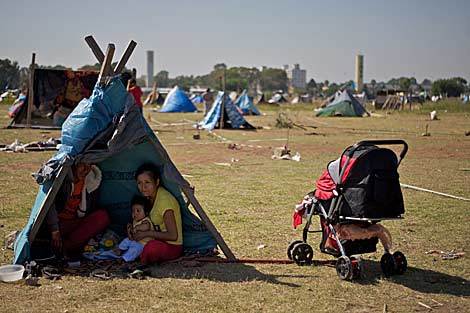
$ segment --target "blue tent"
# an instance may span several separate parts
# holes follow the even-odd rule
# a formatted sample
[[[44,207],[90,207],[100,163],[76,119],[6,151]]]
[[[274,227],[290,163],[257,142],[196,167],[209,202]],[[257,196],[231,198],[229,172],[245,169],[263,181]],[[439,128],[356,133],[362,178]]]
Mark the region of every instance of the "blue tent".
[[[192,95],[190,99],[193,104],[195,105],[200,104],[204,102],[204,100],[202,96],[202,95],[201,95],[196,94]]]
[[[239,128],[248,129],[254,129],[254,127],[246,121],[237,107],[233,103],[229,96],[223,92],[219,91],[216,99],[213,104],[211,110],[207,114],[204,119],[199,125],[201,127],[208,130],[211,130],[218,127],[221,118],[221,114],[222,102],[224,105],[223,120],[223,124],[224,128],[241,129]]]
[[[252,100],[248,95],[246,90],[245,89],[235,102],[235,105],[240,108],[244,116],[245,115],[260,115],[260,111],[258,109],[254,104]]]
[[[163,113],[180,112],[196,112],[197,109],[188,97],[185,92],[181,90],[178,86],[175,86],[168,94],[162,107],[159,111]]]
[[[21,264],[29,260],[34,259],[50,246],[48,242],[50,238],[44,220],[66,175],[70,173],[72,163],[83,162],[95,164],[102,170],[102,180],[99,190],[98,206],[107,210],[111,220],[109,228],[121,236],[125,236],[125,226],[131,220],[130,200],[138,191],[134,178],[135,172],[140,165],[150,162],[159,167],[161,172],[161,184],[176,197],[182,210],[183,228],[183,243],[185,252],[190,253],[212,251],[218,243],[226,254],[233,255],[223,241],[195,198],[190,185],[182,176],[134,103],[133,97],[128,93],[118,77],[114,77],[106,86],[96,85],[92,95],[89,99],[83,99],[65,121],[62,128],[62,145],[59,150],[38,172],[35,176],[40,187],[28,221],[15,242],[14,264]],[[196,210],[199,215],[204,218],[204,223],[189,211],[183,193]]]

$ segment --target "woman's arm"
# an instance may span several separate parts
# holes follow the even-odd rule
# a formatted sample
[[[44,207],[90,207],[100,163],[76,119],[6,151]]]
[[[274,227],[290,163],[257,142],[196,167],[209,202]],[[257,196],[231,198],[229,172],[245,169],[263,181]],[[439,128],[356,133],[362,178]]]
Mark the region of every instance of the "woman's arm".
[[[168,241],[174,241],[178,239],[178,235],[175,217],[172,208],[164,212],[163,219],[166,227],[166,231],[158,231],[152,230],[139,232],[134,235],[134,240],[138,241],[144,238],[149,237],[157,240]]]

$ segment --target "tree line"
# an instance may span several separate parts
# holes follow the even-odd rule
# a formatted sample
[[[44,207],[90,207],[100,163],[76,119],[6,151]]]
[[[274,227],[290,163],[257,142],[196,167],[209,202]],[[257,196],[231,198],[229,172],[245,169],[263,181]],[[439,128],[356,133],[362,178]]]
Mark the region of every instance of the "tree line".
[[[352,88],[355,84],[352,80],[340,83],[326,81],[316,82],[313,78],[308,82],[305,89],[289,88],[289,82],[286,72],[281,69],[264,67],[260,69],[253,67],[228,67],[223,63],[215,64],[210,73],[203,75],[181,75],[171,78],[168,71],[162,70],[153,77],[158,87],[172,87],[176,85],[186,90],[193,86],[198,86],[210,88],[214,90],[220,90],[225,86],[226,90],[242,91],[243,89],[268,91],[268,92],[280,90],[298,94],[305,93],[328,96],[343,88],[348,87]],[[400,90],[409,91],[411,86],[418,86],[422,91],[424,86],[431,86],[431,94],[453,97],[470,91],[468,83],[464,78],[458,77],[446,79],[438,79],[433,82],[425,78],[420,85],[414,77],[391,78],[386,82],[378,82],[373,78],[367,86],[380,88],[386,85],[399,86]],[[7,89],[17,89],[27,84],[29,75],[29,68],[19,66],[18,62],[7,59],[0,59],[0,91]],[[100,70],[100,63],[82,66],[77,70]],[[39,68],[64,70],[72,68],[62,65],[48,66],[38,65]],[[137,80],[141,86],[145,85],[145,80],[143,76]]]

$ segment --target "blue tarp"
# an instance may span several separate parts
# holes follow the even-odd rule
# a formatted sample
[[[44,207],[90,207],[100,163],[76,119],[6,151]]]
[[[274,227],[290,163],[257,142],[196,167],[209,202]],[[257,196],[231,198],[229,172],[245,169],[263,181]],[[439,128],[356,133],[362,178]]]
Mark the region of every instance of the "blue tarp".
[[[190,99],[194,105],[199,104],[204,102],[204,100],[202,96],[203,95],[200,95],[194,94]]]
[[[175,86],[169,93],[165,99],[165,102],[159,112],[165,113],[178,112],[196,112],[197,109],[188,97],[185,92],[181,90],[178,86]]]
[[[225,95],[224,110],[224,128],[232,128],[236,129],[244,127],[242,128],[254,129],[254,127],[246,121],[242,115],[232,101],[228,95],[221,91],[219,91],[216,99],[213,104],[211,109],[205,117],[203,121],[198,125],[205,129],[210,130],[214,129],[220,121],[221,115],[221,109],[223,100]]]
[[[246,90],[245,89],[235,102],[235,105],[240,108],[243,114],[246,115],[260,115],[260,111],[258,109],[254,104],[252,100],[248,95]]]
[[[160,167],[162,185],[175,196],[181,207],[183,223],[183,244],[186,252],[204,252],[216,248],[216,241],[197,217],[190,212],[181,193],[181,186],[187,184],[171,161],[168,155],[134,103],[132,96],[128,94],[119,79],[115,78],[105,87],[96,86],[92,96],[82,101],[68,117],[62,129],[62,140],[64,144],[54,157],[43,166],[38,173],[37,181],[41,183],[29,220],[15,242],[14,264],[20,264],[31,259],[29,235],[32,228],[37,222],[40,211],[50,209],[44,205],[51,189],[60,187],[55,179],[57,172],[67,160],[83,161],[96,164],[102,170],[102,180],[99,191],[98,207],[106,209],[111,217],[110,229],[125,237],[125,226],[130,220],[130,200],[138,191],[134,178],[135,172],[140,165],[150,162]]]

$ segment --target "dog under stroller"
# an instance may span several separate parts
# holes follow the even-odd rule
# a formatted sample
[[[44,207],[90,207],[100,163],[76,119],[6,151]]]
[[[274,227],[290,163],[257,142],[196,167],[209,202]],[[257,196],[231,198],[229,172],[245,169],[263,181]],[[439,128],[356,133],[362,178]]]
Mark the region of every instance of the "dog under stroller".
[[[308,265],[312,263],[313,255],[313,249],[307,242],[308,233],[321,232],[320,251],[338,257],[336,264],[336,270],[339,277],[344,280],[351,280],[361,277],[361,265],[360,258],[354,255],[375,252],[379,239],[384,247],[385,252],[381,259],[381,269],[385,276],[404,273],[407,268],[407,260],[403,253],[397,251],[392,254],[392,239],[388,230],[378,223],[383,220],[403,219],[404,207],[397,168],[409,149],[404,140],[372,140],[359,142],[345,150],[338,159],[329,163],[326,169],[316,183],[316,189],[305,196],[302,202],[296,208],[293,218],[293,227],[302,224],[302,218],[306,219],[302,240],[295,240],[289,245],[287,253],[289,258],[299,265]],[[319,215],[321,230],[310,230],[313,215]],[[379,147],[385,145],[403,145],[399,158],[394,151],[387,148]]]

